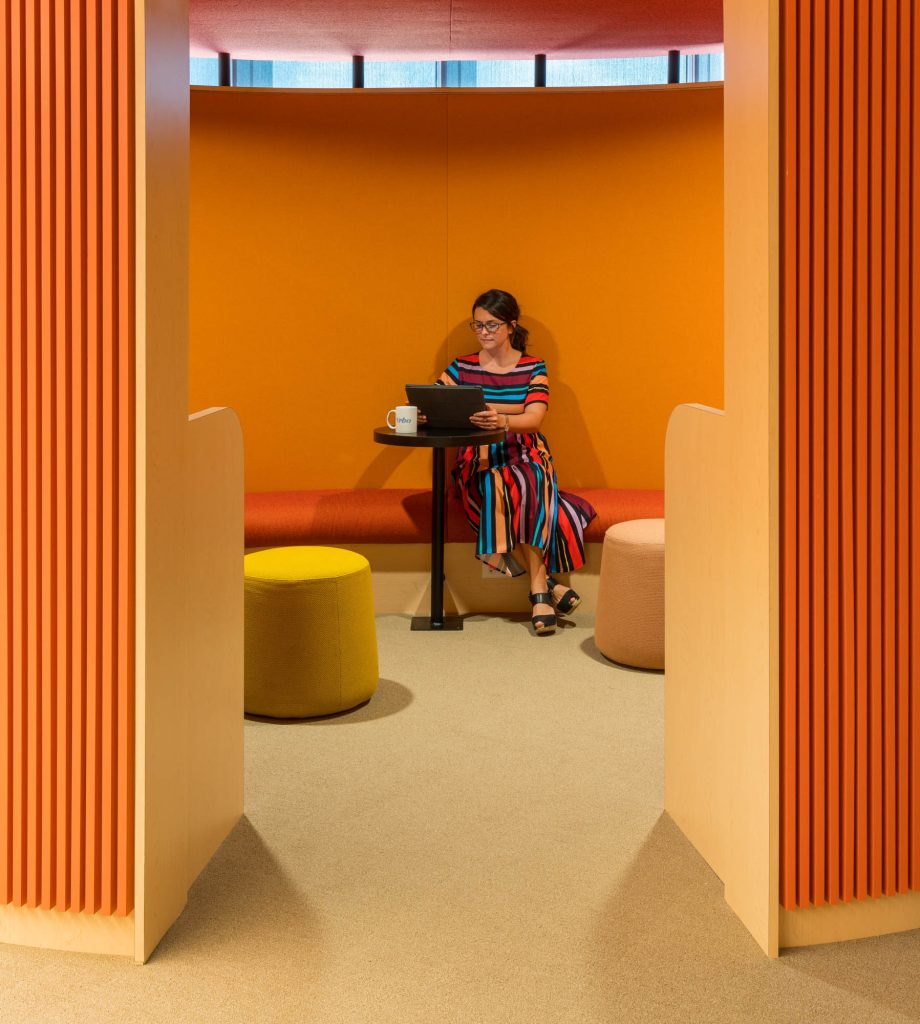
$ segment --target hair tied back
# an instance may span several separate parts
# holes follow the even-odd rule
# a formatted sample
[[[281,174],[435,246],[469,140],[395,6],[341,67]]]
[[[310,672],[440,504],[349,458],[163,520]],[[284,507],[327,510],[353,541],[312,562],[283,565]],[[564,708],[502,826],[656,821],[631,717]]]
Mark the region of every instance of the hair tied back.
[[[515,321],[515,326],[511,329],[510,346],[521,353],[526,353],[526,346],[529,333],[528,329],[522,326],[519,321],[520,309],[518,302],[512,294],[499,289],[492,289],[477,297],[473,302],[471,312],[475,312],[476,308],[483,308],[506,324]]]

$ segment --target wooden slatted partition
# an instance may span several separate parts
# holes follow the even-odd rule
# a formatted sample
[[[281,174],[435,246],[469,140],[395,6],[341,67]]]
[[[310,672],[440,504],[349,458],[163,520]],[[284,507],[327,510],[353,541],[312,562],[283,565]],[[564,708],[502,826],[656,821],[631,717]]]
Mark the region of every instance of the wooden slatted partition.
[[[838,903],[920,889],[920,390],[920,0],[782,0],[780,37],[781,241],[780,443],[781,905],[788,909]]]
[[[0,365],[0,662],[0,904],[125,915],[133,909],[134,761],[134,580],[135,406],[134,245],[134,3],[128,0],[5,0],[0,20],[0,112],[4,167],[0,180],[0,240],[3,265],[0,312],[5,344]]]

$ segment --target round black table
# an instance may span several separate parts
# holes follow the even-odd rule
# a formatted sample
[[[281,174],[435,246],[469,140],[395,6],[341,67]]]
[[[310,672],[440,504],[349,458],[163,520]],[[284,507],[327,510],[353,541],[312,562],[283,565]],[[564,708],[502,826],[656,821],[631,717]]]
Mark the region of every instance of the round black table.
[[[462,630],[464,621],[458,616],[445,617],[443,608],[445,507],[445,448],[498,443],[505,438],[505,430],[460,429],[452,430],[420,427],[416,433],[402,434],[383,426],[374,429],[374,439],[376,443],[396,446],[432,449],[432,521],[431,544],[431,595],[430,616],[414,616],[411,623],[411,630],[439,631]]]

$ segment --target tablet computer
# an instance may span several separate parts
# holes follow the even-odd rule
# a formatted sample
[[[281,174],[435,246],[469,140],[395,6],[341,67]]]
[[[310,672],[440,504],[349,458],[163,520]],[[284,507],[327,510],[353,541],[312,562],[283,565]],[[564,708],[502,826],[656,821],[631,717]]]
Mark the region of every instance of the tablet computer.
[[[471,414],[486,408],[482,387],[470,385],[419,385],[407,384],[405,387],[408,403],[415,406],[428,418],[425,426],[437,429],[444,428],[460,428],[473,429],[470,419]]]

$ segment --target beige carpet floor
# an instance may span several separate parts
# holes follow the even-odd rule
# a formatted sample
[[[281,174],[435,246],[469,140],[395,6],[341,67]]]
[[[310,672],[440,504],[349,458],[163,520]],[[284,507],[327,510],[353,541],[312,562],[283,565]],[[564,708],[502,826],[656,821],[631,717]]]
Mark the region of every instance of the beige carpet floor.
[[[406,618],[378,619],[382,680],[371,703],[349,715],[309,723],[246,722],[247,780],[246,815],[190,892],[188,907],[145,967],[107,958],[0,947],[0,1020],[14,1022],[316,1022],[320,1024],[586,1024],[671,1021],[895,1022],[920,1020],[920,932],[793,952],[773,962],[764,957],[723,901],[719,881],[662,811],[662,676],[612,666],[594,648],[590,620],[579,619],[553,637],[532,638],[524,621],[502,616],[469,618],[462,634],[409,633]]]

